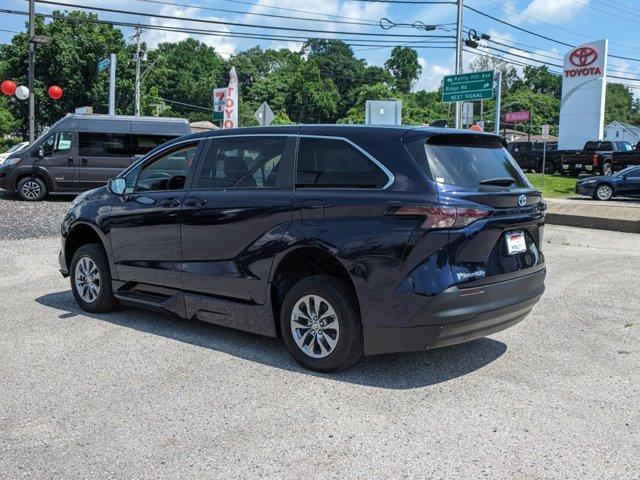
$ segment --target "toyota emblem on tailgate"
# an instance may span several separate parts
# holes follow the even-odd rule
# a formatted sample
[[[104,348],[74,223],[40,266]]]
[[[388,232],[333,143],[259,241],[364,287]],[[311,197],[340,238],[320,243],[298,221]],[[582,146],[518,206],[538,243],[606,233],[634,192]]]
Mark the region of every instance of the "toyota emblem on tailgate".
[[[520,195],[518,199],[518,203],[520,207],[524,207],[525,206],[527,202],[527,198],[526,195],[522,194],[524,195]]]

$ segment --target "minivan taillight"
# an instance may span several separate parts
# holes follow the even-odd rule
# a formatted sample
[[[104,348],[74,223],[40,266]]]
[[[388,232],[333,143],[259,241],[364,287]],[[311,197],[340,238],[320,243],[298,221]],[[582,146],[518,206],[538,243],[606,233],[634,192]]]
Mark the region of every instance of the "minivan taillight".
[[[480,219],[490,215],[490,211],[482,209],[445,206],[399,206],[389,211],[390,214],[397,215],[423,217],[425,219],[421,227],[425,229],[450,229],[463,228]]]

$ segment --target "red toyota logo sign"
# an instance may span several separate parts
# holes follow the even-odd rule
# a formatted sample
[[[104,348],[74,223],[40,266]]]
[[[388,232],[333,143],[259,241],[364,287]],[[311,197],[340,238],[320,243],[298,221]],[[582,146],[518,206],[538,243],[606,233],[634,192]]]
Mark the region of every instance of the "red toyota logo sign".
[[[598,57],[596,50],[590,47],[580,47],[571,52],[569,57],[569,61],[575,66],[580,67],[584,67],[590,65],[596,61]]]

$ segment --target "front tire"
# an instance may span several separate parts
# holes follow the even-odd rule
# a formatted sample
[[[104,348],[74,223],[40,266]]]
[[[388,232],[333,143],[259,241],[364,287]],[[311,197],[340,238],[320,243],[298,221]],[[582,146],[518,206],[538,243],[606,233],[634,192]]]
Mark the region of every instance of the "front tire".
[[[110,271],[107,257],[101,245],[97,244],[87,244],[82,246],[74,253],[70,267],[70,277],[71,287],[75,300],[82,309],[94,313],[100,313],[109,311],[116,307],[118,302],[113,295]]]
[[[357,302],[351,288],[344,282],[332,276],[314,276],[302,280],[292,287],[285,297],[281,311],[280,323],[282,336],[287,349],[297,362],[306,368],[321,372],[327,372],[349,368],[357,362],[363,354],[363,336]]]
[[[610,185],[606,184],[600,184],[595,190],[593,195],[594,199],[604,201],[610,200],[614,194],[613,189]]]
[[[20,199],[27,201],[39,201],[43,200],[47,193],[46,183],[42,179],[35,177],[25,177],[20,180],[15,188]]]

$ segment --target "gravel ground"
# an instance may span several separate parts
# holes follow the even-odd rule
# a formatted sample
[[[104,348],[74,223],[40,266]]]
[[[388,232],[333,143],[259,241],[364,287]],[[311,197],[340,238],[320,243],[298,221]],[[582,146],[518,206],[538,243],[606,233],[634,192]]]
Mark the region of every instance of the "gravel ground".
[[[525,322],[489,338],[430,352],[370,357],[346,372],[327,376],[304,371],[291,360],[277,340],[132,309],[122,309],[107,315],[89,315],[76,308],[67,282],[56,273],[57,238],[4,241],[0,250],[0,332],[0,479],[103,478],[341,478],[640,479],[640,354],[639,295],[640,235],[547,226],[545,251],[549,268],[548,291]]]
[[[0,240],[55,236],[60,234],[60,225],[70,203],[75,196],[63,195],[50,195],[40,202],[28,202],[19,200],[15,193],[0,190]]]

